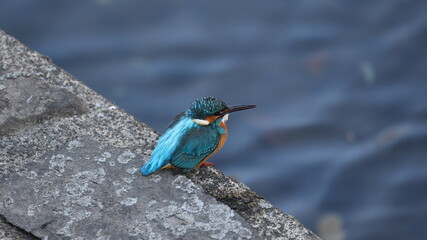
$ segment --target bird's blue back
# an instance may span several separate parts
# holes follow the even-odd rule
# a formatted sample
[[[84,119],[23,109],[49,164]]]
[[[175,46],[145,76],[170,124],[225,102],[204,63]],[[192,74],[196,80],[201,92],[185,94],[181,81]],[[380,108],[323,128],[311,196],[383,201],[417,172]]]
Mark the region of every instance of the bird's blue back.
[[[191,169],[201,162],[203,159],[215,150],[219,143],[221,136],[225,131],[222,127],[217,126],[221,118],[216,121],[219,121],[208,126],[201,126],[195,123],[188,117],[181,115],[171,126],[159,140],[158,144],[154,150],[148,163],[144,165],[141,169],[142,174],[148,175],[170,163],[174,166],[187,170]]]

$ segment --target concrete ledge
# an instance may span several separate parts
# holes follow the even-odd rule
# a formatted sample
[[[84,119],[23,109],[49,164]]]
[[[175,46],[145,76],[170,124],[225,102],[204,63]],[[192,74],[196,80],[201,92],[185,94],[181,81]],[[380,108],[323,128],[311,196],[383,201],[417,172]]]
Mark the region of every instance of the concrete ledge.
[[[12,37],[0,30],[0,239],[7,239],[229,239],[320,239],[292,217],[283,213],[244,185],[225,176],[214,168],[203,168],[184,175],[174,175],[165,170],[144,178],[137,169],[147,161],[159,135],[154,131],[96,93],[53,64],[50,60],[27,48]]]

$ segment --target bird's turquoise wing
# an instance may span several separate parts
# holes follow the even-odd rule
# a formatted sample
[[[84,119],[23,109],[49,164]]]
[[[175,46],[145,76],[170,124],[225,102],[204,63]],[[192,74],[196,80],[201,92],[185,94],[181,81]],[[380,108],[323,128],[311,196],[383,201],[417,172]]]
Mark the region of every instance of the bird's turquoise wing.
[[[149,161],[140,169],[141,173],[147,176],[170,163],[174,166],[184,169],[184,171],[188,170],[196,166],[207,156],[215,150],[219,143],[221,136],[220,130],[209,127],[201,127],[191,121],[191,119],[182,118],[177,121],[174,121],[171,126],[159,140],[157,146],[153,151]]]
[[[182,119],[185,114],[185,112],[180,112],[182,113],[177,114],[170,123],[168,127],[168,129],[170,129],[174,127],[181,119],[182,121]]]
[[[201,161],[215,150],[220,142],[221,133],[212,128],[208,127],[195,127],[189,130],[182,138],[178,146],[174,152],[171,157],[170,163],[175,166],[181,168],[190,170],[189,169],[193,168],[198,165]]]
[[[182,115],[178,115],[173,121],[170,128],[166,131],[164,135],[159,138],[157,145],[153,151],[149,161],[140,169],[141,173],[145,175],[148,175],[154,172],[168,164],[175,151],[178,147],[181,139],[185,134],[194,124],[191,120],[185,119],[182,118]]]

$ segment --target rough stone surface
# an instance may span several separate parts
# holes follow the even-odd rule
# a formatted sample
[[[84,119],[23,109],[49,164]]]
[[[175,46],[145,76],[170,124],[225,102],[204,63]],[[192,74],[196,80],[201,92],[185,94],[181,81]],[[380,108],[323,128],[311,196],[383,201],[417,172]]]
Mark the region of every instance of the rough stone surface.
[[[47,238],[68,237],[89,239],[94,235],[102,238],[121,239],[141,238],[152,239],[169,239],[180,238],[197,239],[202,231],[205,238],[220,239],[250,239],[254,237],[255,232],[242,218],[228,207],[203,192],[202,188],[183,176],[170,174],[170,172],[161,172],[146,178],[142,177],[138,170],[141,160],[150,157],[146,154],[139,154],[140,149],[123,149],[101,144],[86,138],[74,140],[63,146],[23,166],[20,171],[3,178],[0,189],[7,189],[0,199],[3,204],[0,210],[8,220],[37,236]]]
[[[13,38],[0,31],[0,231],[0,239],[222,239],[319,239],[295,219],[281,212],[242,184],[228,178],[213,168],[202,169],[183,175],[174,175],[169,171],[163,171],[144,178],[137,169],[147,161],[158,138],[158,134],[94,92],[51,63],[49,59],[25,47]]]
[[[245,185],[237,181],[226,176],[218,170],[211,168],[200,168],[186,175],[195,183],[203,187],[204,190],[218,200],[226,204],[241,216],[254,228],[258,231],[258,235],[265,239],[307,239],[314,240],[319,239],[315,234],[306,228],[293,217],[280,211],[280,210],[272,205],[266,200],[252,191]]]
[[[29,234],[8,222],[7,221],[3,216],[0,216],[0,239],[3,240],[32,240],[36,239],[35,237]]]
[[[0,136],[21,128],[24,126],[42,122],[44,120],[56,116],[71,116],[77,114],[81,114],[85,112],[85,107],[81,100],[67,90],[49,85],[40,81],[35,81],[30,77],[26,78],[22,77],[18,77],[15,79],[4,79],[4,85],[7,90],[0,94],[0,122]]]

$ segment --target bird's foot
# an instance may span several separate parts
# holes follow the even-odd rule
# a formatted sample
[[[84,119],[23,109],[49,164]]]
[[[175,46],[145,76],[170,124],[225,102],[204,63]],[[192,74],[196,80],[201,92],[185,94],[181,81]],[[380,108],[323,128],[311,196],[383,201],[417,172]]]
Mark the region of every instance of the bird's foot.
[[[205,162],[200,165],[201,166],[208,166],[212,167],[216,166],[212,163],[208,162]]]

